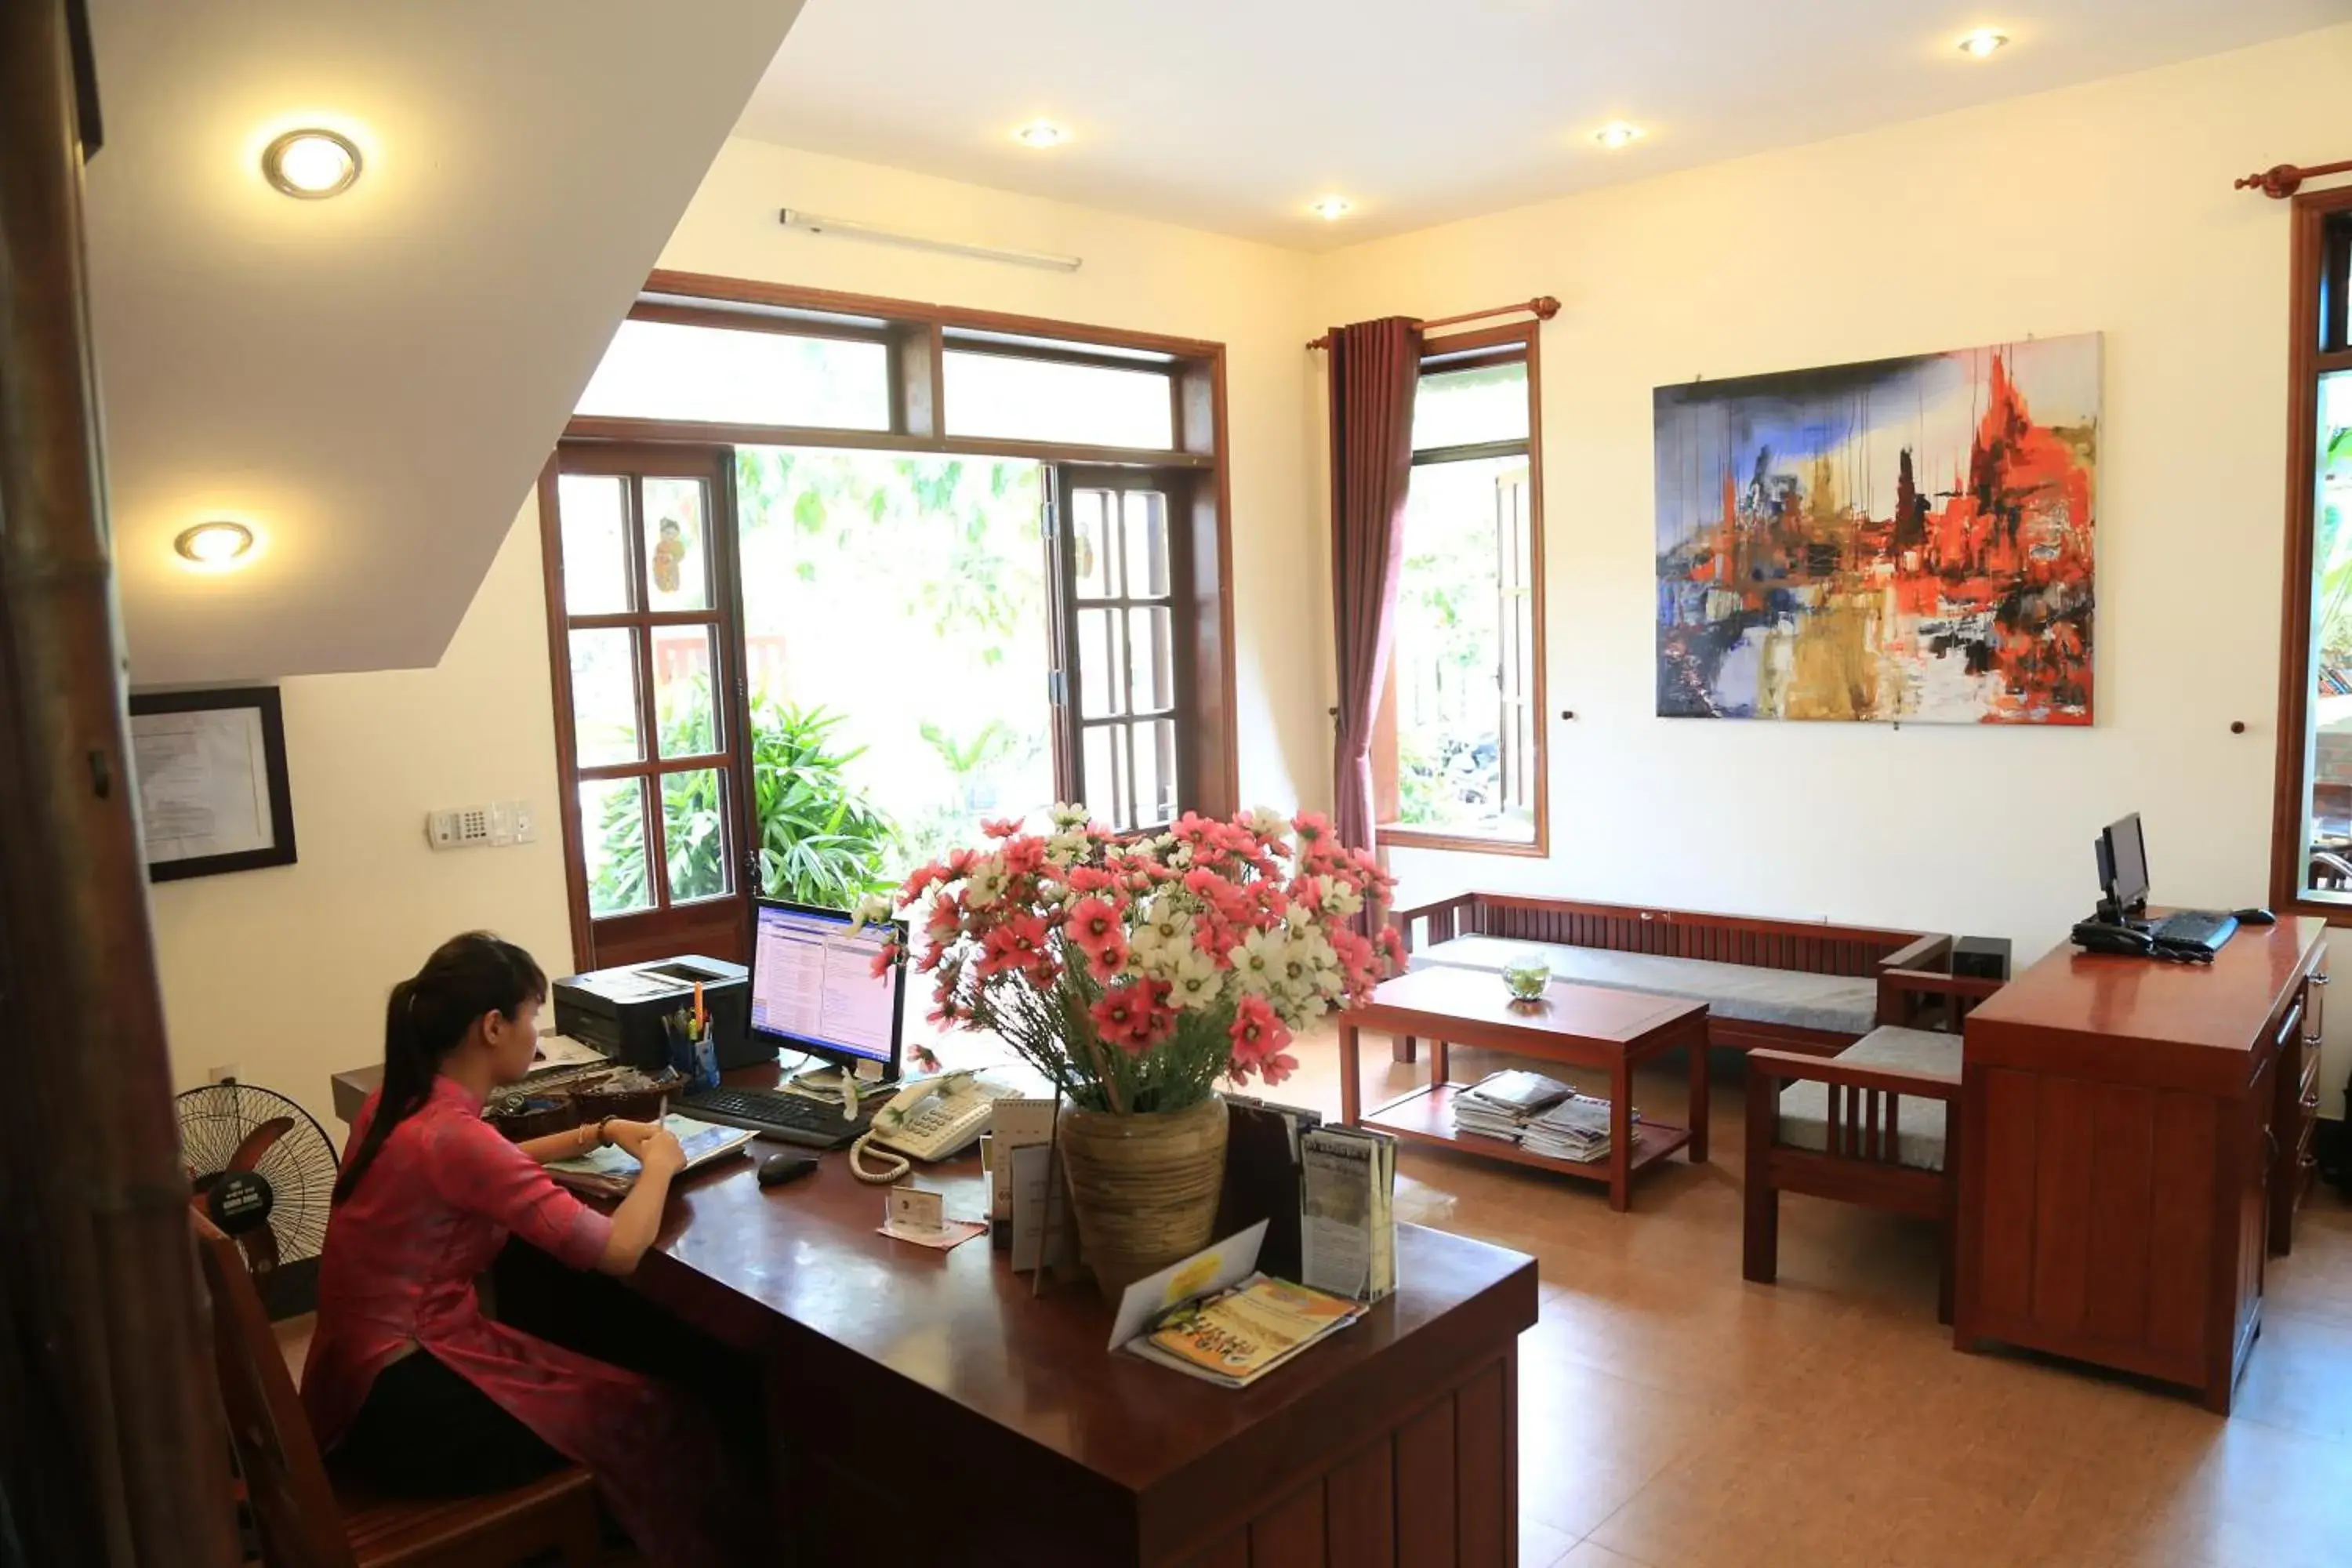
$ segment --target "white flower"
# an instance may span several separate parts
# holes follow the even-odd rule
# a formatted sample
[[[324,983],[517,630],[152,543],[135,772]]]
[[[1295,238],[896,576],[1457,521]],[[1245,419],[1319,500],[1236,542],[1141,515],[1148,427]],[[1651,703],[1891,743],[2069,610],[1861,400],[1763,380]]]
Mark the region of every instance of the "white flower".
[[[1076,803],[1058,803],[1050,807],[1049,817],[1055,827],[1064,829],[1081,828],[1090,820],[1088,809],[1085,805]]]
[[[1286,972],[1286,938],[1281,932],[1252,931],[1231,953],[1234,982],[1244,994],[1266,995],[1274,989]]]
[[[1091,847],[1091,841],[1082,830],[1066,830],[1053,834],[1048,839],[1045,858],[1049,863],[1065,868],[1077,863],[1085,858]]]
[[[1190,866],[1193,857],[1192,847],[1190,844],[1179,843],[1166,852],[1163,863],[1172,868],[1181,869]]]
[[[989,856],[975,862],[967,878],[965,898],[968,908],[986,909],[994,905],[1005,893],[1008,879],[1000,856]]]
[[[854,913],[853,931],[861,930],[867,924],[888,921],[895,912],[893,902],[888,897],[878,894],[867,894],[860,899]]]
[[[1323,908],[1326,913],[1343,920],[1351,918],[1362,910],[1364,901],[1360,893],[1345,882],[1328,882],[1322,900]]]
[[[1287,844],[1290,827],[1287,818],[1271,809],[1261,806],[1251,809],[1247,816],[1247,825],[1251,831],[1262,838],[1276,844]]]
[[[1213,1004],[1223,990],[1223,976],[1212,955],[1195,947],[1188,947],[1176,959],[1164,977],[1171,984],[1173,1001],[1180,1008],[1204,1009]]]

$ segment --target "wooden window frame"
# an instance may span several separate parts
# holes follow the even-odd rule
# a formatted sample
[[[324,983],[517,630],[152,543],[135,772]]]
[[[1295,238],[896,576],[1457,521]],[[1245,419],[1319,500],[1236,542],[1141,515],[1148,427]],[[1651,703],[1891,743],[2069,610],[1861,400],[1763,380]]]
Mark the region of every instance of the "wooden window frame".
[[[2305,805],[2315,741],[2309,731],[2317,482],[2317,396],[2323,376],[2352,370],[2352,339],[2347,332],[2346,250],[2352,246],[2351,186],[2296,195],[2291,216],[2291,276],[2285,526],[2285,561],[2281,640],[2278,751],[2274,776],[2271,904],[2274,911],[2322,917],[2332,925],[2352,925],[2352,904],[2311,898],[2305,891],[2309,849]],[[2332,272],[2338,284],[2332,293],[2326,288]]]
[[[1183,587],[1176,629],[1179,692],[1178,808],[1230,816],[1240,798],[1225,344],[1209,341],[661,268],[649,276],[630,318],[715,328],[881,342],[889,347],[889,428],[879,431],[608,416],[572,416],[541,482],[541,504],[559,760],[575,952],[581,964],[634,962],[641,943],[633,934],[618,958],[607,927],[635,916],[590,920],[581,838],[555,475],[599,452],[670,466],[701,454],[725,477],[714,503],[714,529],[724,508],[723,574],[729,689],[723,725],[738,753],[730,805],[739,854],[735,900],[744,910],[740,937],[729,948],[709,936],[698,950],[721,957],[748,942],[748,900],[757,889],[748,754],[749,694],[740,670],[743,623],[730,467],[737,446],[772,446],[1005,458],[1040,463],[1050,487],[1070,468],[1150,473],[1185,512],[1189,548],[1171,565]],[[946,434],[945,354],[950,350],[1168,374],[1175,446],[1165,451]],[[1053,712],[1058,787],[1071,788],[1077,759],[1063,769],[1064,715]],[[1056,658],[1064,654],[1059,586],[1054,587],[1050,637]]]
[[[1377,841],[1386,847],[1541,858],[1549,857],[1549,742],[1539,322],[1530,321],[1472,330],[1423,341],[1421,373],[1423,376],[1524,360],[1528,372],[1528,430],[1527,439],[1434,449],[1432,455],[1416,455],[1416,467],[1429,462],[1524,455],[1528,465],[1528,588],[1530,603],[1530,649],[1528,700],[1533,715],[1529,731],[1534,754],[1532,789],[1532,837],[1521,840],[1417,828],[1394,822],[1400,796],[1397,702],[1393,664],[1384,677],[1370,743]]]
[[[692,952],[740,962],[748,943],[748,900],[756,886],[756,843],[749,837],[751,778],[741,700],[740,571],[736,558],[731,449],[682,444],[635,445],[566,442],[546,464],[540,483],[542,548],[562,826],[574,955],[581,968],[606,967]],[[706,481],[705,548],[709,564],[712,606],[699,611],[650,611],[642,533],[634,500],[626,511],[634,610],[575,616],[568,608],[558,491],[563,475],[699,479]],[[638,633],[635,679],[642,755],[635,762],[583,767],[578,761],[569,641],[573,631],[624,627]],[[591,913],[579,792],[585,782],[643,778],[646,874],[652,907],[598,917]],[[667,774],[717,769],[725,782],[728,891],[682,902],[671,899],[660,782]],[[709,626],[715,641],[711,696],[719,747],[693,756],[667,757],[660,753],[651,632],[668,626]]]

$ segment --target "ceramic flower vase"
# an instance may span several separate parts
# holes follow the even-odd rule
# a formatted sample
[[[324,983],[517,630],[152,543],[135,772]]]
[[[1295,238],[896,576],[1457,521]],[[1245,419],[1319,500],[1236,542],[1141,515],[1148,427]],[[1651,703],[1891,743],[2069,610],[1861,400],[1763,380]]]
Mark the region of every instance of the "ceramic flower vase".
[[[1107,1301],[1116,1305],[1127,1286],[1211,1244],[1224,1174],[1228,1124],[1226,1102],[1213,1094],[1193,1106],[1171,1112],[1127,1114],[1065,1108],[1058,1134],[1082,1254]]]

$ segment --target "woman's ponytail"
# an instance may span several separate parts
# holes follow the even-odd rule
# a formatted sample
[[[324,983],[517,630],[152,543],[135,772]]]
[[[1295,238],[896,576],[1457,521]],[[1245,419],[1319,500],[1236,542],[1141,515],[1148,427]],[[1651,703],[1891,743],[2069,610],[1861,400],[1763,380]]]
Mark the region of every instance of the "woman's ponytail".
[[[471,932],[451,939],[434,952],[417,974],[394,985],[386,1003],[383,1079],[375,1110],[364,1135],[351,1153],[333,1190],[332,1202],[342,1203],[356,1187],[396,1126],[424,1107],[443,1060],[463,1042],[475,1021],[493,1011],[511,1019],[526,1000],[545,1001],[548,987],[544,973],[526,951],[486,932]]]

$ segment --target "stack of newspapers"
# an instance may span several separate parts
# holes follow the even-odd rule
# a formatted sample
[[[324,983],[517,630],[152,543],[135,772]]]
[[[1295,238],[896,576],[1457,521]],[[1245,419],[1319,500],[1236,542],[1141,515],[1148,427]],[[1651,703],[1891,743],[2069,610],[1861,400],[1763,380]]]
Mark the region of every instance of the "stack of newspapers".
[[[1611,1100],[1572,1093],[1554,1104],[1527,1126],[1521,1142],[1528,1151],[1552,1158],[1584,1163],[1604,1160],[1611,1152]]]
[[[1452,1096],[1452,1111],[1456,1131],[1518,1143],[1536,1119],[1549,1108],[1572,1096],[1570,1086],[1538,1073],[1515,1069],[1497,1072]]]

